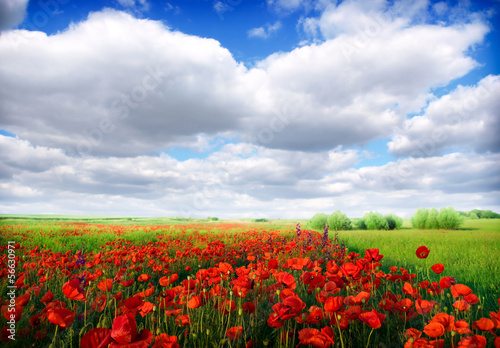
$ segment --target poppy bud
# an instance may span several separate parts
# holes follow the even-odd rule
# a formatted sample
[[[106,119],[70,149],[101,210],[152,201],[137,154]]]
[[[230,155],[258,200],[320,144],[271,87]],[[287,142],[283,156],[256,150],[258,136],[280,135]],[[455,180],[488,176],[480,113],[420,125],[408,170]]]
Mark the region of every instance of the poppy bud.
[[[210,329],[207,329],[206,332],[207,336],[211,335],[210,334]]]
[[[240,316],[241,316],[243,312],[241,307],[240,309],[239,307],[238,314]]]

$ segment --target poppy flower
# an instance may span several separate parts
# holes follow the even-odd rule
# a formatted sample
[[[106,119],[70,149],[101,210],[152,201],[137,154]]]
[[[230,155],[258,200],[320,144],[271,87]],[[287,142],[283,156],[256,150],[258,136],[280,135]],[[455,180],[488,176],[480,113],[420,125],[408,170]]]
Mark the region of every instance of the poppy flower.
[[[68,299],[75,300],[86,301],[85,294],[85,293],[80,287],[80,281],[77,279],[72,279],[64,284],[62,288],[64,294]]]
[[[465,285],[461,284],[451,285],[451,292],[453,297],[466,296],[472,294],[472,289],[471,289]]]
[[[470,305],[467,301],[463,299],[460,299],[456,301],[452,304],[452,306],[460,311],[465,311],[469,309],[470,307]]]
[[[251,314],[255,312],[256,308],[254,302],[247,302],[242,305],[242,309],[244,313]]]
[[[194,309],[201,307],[203,304],[203,302],[201,296],[197,295],[195,295],[187,303],[189,308]]]
[[[54,297],[54,295],[51,290],[48,290],[45,294],[40,300],[42,302],[46,304],[52,301]]]
[[[413,305],[413,301],[407,298],[397,301],[394,305],[394,309],[401,312],[407,312],[411,309]]]
[[[299,336],[300,344],[307,345],[311,345],[316,348],[324,348],[328,347],[333,344],[333,330],[330,328],[325,328],[320,331],[320,330],[312,328],[306,328],[299,331]]]
[[[131,348],[148,348],[153,340],[153,336],[151,332],[147,329],[143,329],[136,337],[134,341],[130,343],[124,345],[116,342],[112,342],[109,346],[109,348],[122,348],[126,347]]]
[[[50,322],[54,324],[65,328],[70,326],[73,322],[75,317],[75,313],[72,311],[66,308],[62,307],[57,307],[59,308],[55,308],[48,311],[47,317]]]
[[[343,298],[342,296],[338,296],[336,297],[329,297],[326,301],[324,307],[325,311],[329,313],[333,313],[339,311],[343,306]]]
[[[81,338],[80,343],[80,348],[95,348],[106,347],[113,341],[111,337],[111,329],[101,328],[97,328],[95,329],[91,329]]]
[[[424,327],[424,333],[430,337],[435,338],[442,336],[445,332],[445,327],[440,323],[433,321],[432,320],[429,324]]]
[[[167,334],[163,333],[160,335],[155,337],[155,342],[153,346],[153,348],[179,348],[179,344],[177,342],[178,339],[177,336],[168,336]]]
[[[469,327],[469,324],[464,320],[459,320],[454,322],[455,327],[454,331],[462,335],[465,334],[472,334],[472,332]]]
[[[152,277],[148,274],[143,274],[145,273],[141,274],[138,278],[137,281],[144,282],[149,281],[151,278]]]
[[[243,332],[243,328],[240,326],[238,327],[233,327],[229,328],[226,332],[226,336],[232,340],[236,340],[240,338],[241,337]]]
[[[386,316],[385,314],[379,313],[375,310],[371,310],[373,311],[361,313],[359,316],[360,320],[374,329],[377,329],[381,327],[381,324],[384,320]]]
[[[106,279],[102,281],[97,285],[100,290],[104,292],[108,292],[112,290],[113,283],[113,279]]]
[[[376,261],[377,262],[381,260],[384,256],[385,255],[379,255],[379,249],[365,249],[366,255],[365,254],[365,259],[369,261],[368,262]]]
[[[431,268],[433,272],[437,274],[441,274],[444,270],[444,265],[440,263],[436,263],[438,264],[433,265]]]
[[[136,323],[135,318],[129,315],[124,315],[116,317],[113,321],[113,323],[111,332],[111,336],[117,343],[122,344],[126,344],[134,341],[137,334],[137,327]]]
[[[464,347],[468,347],[485,348],[487,344],[487,341],[485,337],[480,335],[474,335],[467,337],[463,337],[458,344],[458,348]]]
[[[423,246],[420,246],[416,251],[416,256],[421,259],[424,259],[428,257],[430,251],[427,247]]]
[[[472,328],[484,331],[488,331],[491,330],[496,327],[495,326],[494,322],[490,319],[486,318],[481,318],[480,320],[476,321],[474,321]]]

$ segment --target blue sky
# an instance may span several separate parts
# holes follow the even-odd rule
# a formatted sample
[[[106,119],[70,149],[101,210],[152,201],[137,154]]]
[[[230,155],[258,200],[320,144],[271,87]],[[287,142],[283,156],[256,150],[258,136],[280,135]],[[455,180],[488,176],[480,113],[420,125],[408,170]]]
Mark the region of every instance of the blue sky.
[[[356,218],[371,210],[410,216],[419,207],[453,206],[464,211],[476,208],[500,210],[499,187],[500,66],[499,1],[272,0],[172,1],[132,0],[81,1],[77,0],[17,0],[0,5],[0,79],[0,148],[3,155],[0,171],[0,213],[67,213],[153,216],[164,215],[239,217],[308,217],[316,212],[329,212],[339,209]]]

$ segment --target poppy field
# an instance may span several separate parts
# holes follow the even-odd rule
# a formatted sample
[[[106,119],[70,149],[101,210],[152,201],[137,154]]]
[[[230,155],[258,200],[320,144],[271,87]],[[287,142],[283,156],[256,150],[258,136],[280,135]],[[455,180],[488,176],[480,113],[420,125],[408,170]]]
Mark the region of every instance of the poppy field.
[[[53,221],[31,221],[19,220],[1,224],[0,292],[2,301],[0,324],[0,341],[6,347],[227,347],[500,347],[500,300],[498,292],[475,288],[460,274],[450,274],[449,259],[440,259],[431,245],[417,244],[404,257],[412,267],[396,263],[389,249],[382,254],[381,247],[361,249],[359,240],[354,249],[349,249],[349,237],[330,231],[314,231],[301,228],[301,224],[280,226],[252,223],[192,223],[163,225],[105,224]]]

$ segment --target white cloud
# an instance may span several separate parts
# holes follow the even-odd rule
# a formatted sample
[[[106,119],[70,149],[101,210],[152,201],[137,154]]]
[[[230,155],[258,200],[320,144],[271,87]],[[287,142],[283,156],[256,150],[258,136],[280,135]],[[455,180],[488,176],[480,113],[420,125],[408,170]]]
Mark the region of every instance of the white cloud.
[[[0,3],[0,31],[14,27],[21,23],[26,15],[26,11],[29,0],[2,0]]]
[[[125,13],[107,10],[91,14],[86,21],[73,25],[66,31],[50,36],[36,31],[14,49],[10,44],[10,36],[19,35],[18,31],[5,32],[0,39],[0,77],[3,83],[0,88],[2,123],[4,128],[35,144],[61,148],[81,154],[127,156],[161,151],[179,143],[195,142],[200,134],[210,137],[241,135],[242,139],[272,148],[312,151],[328,150],[341,145],[365,144],[377,138],[390,136],[392,128],[400,125],[407,113],[419,111],[432,96],[429,92],[433,86],[444,85],[470,71],[477,63],[466,54],[468,48],[480,42],[488,30],[486,25],[479,22],[453,27],[422,25],[406,28],[391,25],[363,46],[357,47],[353,35],[342,35],[319,44],[300,47],[290,52],[274,54],[250,69],[235,61],[230,52],[214,40],[195,37],[172,31],[159,22],[137,19]]]
[[[22,140],[0,136],[2,173],[12,173],[7,177],[0,178],[0,189],[3,199],[0,208],[3,213],[26,211],[35,213],[52,211],[68,213],[86,212],[113,215],[125,214],[143,216],[166,215],[238,217],[286,217],[307,218],[320,211],[329,212],[340,209],[352,217],[361,216],[364,211],[375,209],[384,213],[395,212],[409,216],[420,206],[437,207],[453,204],[456,209],[486,208],[496,210],[499,205],[500,177],[498,169],[500,155],[452,154],[439,157],[402,160],[378,167],[351,168],[359,159],[359,152],[352,150],[338,150],[311,154],[302,152],[267,149],[249,144],[229,144],[205,159],[192,159],[180,162],[166,155],[117,158],[100,158],[92,157],[74,158],[66,156],[59,150],[33,146]],[[24,158],[29,158],[31,163],[26,163]],[[12,149],[18,158],[10,153]]]
[[[248,36],[251,38],[255,37],[260,38],[266,39],[272,35],[276,32],[281,28],[281,22],[279,21],[274,22],[276,23],[271,24],[269,23],[262,27],[253,28],[248,31]]]
[[[500,76],[491,75],[484,78],[475,86],[459,86],[451,93],[431,102],[422,115],[414,117],[406,121],[401,129],[396,130],[392,141],[388,143],[389,150],[394,154],[400,156],[411,156],[415,157],[439,155],[446,151],[455,150],[473,150],[477,152],[500,152],[500,141],[498,135],[500,131]]]

